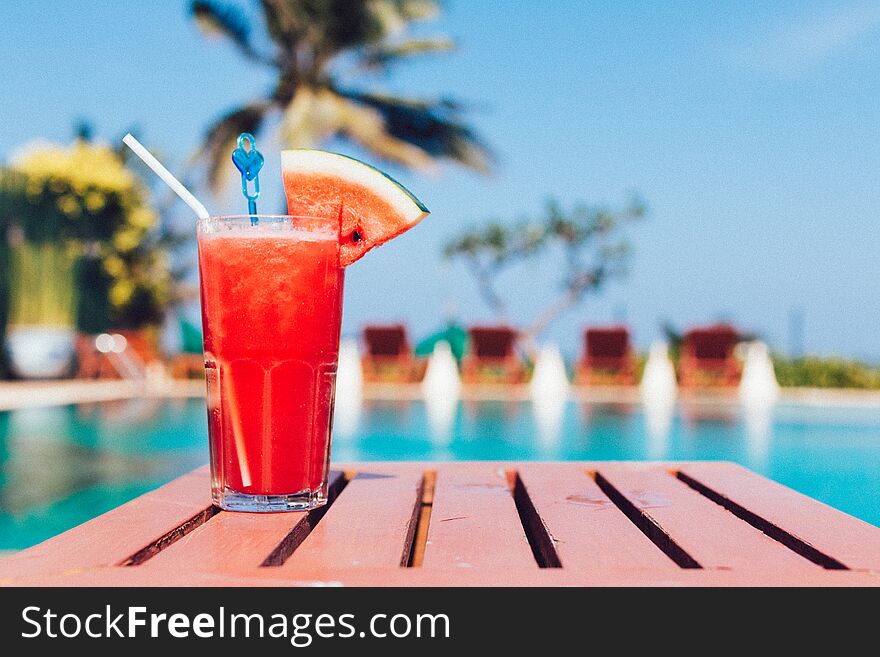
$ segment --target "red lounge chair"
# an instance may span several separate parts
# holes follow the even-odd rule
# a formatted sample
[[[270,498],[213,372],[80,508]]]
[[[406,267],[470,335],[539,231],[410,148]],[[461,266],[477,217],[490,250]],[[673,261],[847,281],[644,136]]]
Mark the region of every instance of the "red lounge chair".
[[[621,325],[613,327],[591,327],[584,331],[584,351],[576,370],[576,383],[583,385],[608,384],[615,385],[634,385],[636,381],[636,361],[631,344],[629,330]]]
[[[726,324],[718,324],[713,326],[700,327],[689,330],[683,337],[679,366],[680,385],[684,388],[707,387],[734,387],[739,384],[741,373],[741,366],[734,354],[734,350],[741,337],[735,328]]]
[[[515,350],[518,333],[513,327],[501,326],[476,326],[469,328],[469,351],[462,361],[462,382],[467,383],[523,383],[525,376],[523,365]]]
[[[362,331],[365,353],[362,359],[364,380],[368,382],[409,382],[413,380],[415,360],[408,336],[406,327],[402,324],[392,324],[390,325],[367,325]]]

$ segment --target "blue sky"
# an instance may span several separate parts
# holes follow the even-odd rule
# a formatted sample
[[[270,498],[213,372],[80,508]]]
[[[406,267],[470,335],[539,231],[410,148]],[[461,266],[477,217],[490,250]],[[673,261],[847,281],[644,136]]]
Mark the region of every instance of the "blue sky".
[[[392,171],[434,211],[417,229],[369,255],[348,271],[344,331],[351,333],[367,320],[407,320],[417,337],[430,331],[450,306],[464,322],[491,319],[462,265],[445,264],[439,256],[446,238],[491,216],[504,219],[537,213],[546,197],[617,205],[637,190],[650,205],[649,217],[630,231],[634,252],[630,275],[589,300],[545,335],[574,355],[581,325],[626,319],[642,346],[657,338],[665,319],[680,327],[724,317],[765,337],[777,349],[789,348],[788,321],[793,310],[803,313],[806,350],[880,359],[880,258],[880,187],[880,4],[860,2],[484,2],[451,0],[442,19],[421,27],[421,33],[447,32],[461,45],[456,53],[401,67],[377,84],[393,91],[455,95],[472,105],[471,120],[498,154],[498,166],[489,178],[446,166],[433,178]],[[60,1],[51,3],[0,3],[0,77],[3,81],[0,159],[33,138],[67,140],[77,117],[89,117],[103,136],[112,137],[133,125],[173,168],[192,152],[210,119],[265,88],[270,78],[238,57],[230,46],[204,40],[188,19],[184,2]],[[553,262],[541,262],[513,271],[501,284],[512,300],[513,319],[527,322],[552,290]],[[277,205],[280,192],[271,182],[278,160],[271,157],[262,179],[267,203]],[[242,210],[236,197],[209,200],[217,213]]]

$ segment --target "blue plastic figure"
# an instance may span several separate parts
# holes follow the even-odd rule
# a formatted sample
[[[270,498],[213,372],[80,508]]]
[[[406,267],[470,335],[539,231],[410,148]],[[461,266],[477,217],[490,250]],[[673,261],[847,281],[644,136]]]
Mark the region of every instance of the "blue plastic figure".
[[[249,214],[251,215],[251,220],[254,225],[257,221],[255,216],[257,213],[256,200],[260,197],[259,173],[264,163],[264,157],[256,148],[255,138],[249,133],[242,133],[237,139],[237,147],[232,153],[232,161],[241,174],[242,186],[242,193],[248,201]],[[248,191],[248,181],[253,181],[253,193]],[[246,140],[249,145],[249,151],[244,148]]]

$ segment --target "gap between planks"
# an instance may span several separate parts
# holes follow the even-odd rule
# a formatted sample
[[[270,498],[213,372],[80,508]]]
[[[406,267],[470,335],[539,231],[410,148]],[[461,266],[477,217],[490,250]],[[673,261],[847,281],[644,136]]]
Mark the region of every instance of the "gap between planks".
[[[303,513],[250,514],[230,512],[211,506],[181,525],[167,532],[118,564],[125,567],[153,566],[155,562],[179,563],[185,566],[220,567],[238,569],[250,566],[271,566],[282,562],[292,553],[319,522],[338,495],[347,485],[353,473],[332,471],[328,488],[328,505]],[[245,545],[263,553],[256,556],[241,551]],[[240,544],[235,539],[245,533]]]
[[[674,476],[705,497],[714,502],[737,517],[809,561],[828,570],[850,570],[847,566],[835,558],[820,551],[811,545],[775,524],[740,505],[694,478],[681,471],[674,471]]]
[[[437,474],[436,470],[426,470],[423,474],[415,531],[408,557],[401,565],[411,568],[417,568],[422,566],[424,558],[433,505],[433,501]]]

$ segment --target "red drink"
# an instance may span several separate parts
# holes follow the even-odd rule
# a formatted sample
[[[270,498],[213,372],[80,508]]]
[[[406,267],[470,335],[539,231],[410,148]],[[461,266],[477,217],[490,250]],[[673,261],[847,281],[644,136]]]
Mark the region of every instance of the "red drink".
[[[213,496],[216,504],[230,510],[275,511],[313,508],[326,502],[332,414],[340,332],[343,271],[339,266],[338,232],[332,222],[306,218],[261,216],[253,226],[250,217],[214,218],[200,221],[198,234]]]

